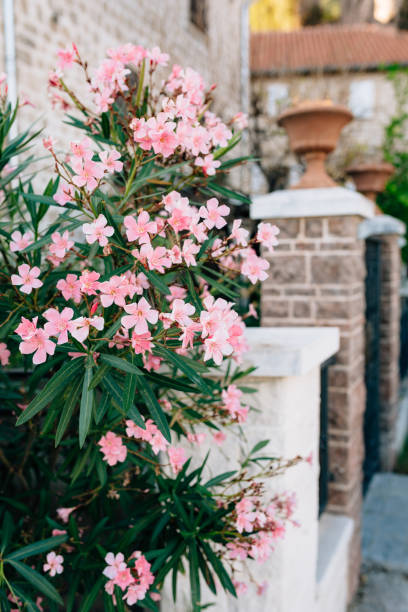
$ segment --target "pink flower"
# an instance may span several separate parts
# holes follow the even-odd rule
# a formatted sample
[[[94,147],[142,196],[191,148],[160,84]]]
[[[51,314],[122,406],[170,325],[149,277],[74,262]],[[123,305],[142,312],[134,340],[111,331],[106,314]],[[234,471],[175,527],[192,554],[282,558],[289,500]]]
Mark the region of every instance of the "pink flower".
[[[265,581],[263,582],[257,586],[257,594],[258,596],[262,596],[266,591],[268,587],[268,585],[267,581]]]
[[[0,344],[0,362],[3,367],[7,365],[8,365],[9,361],[10,354],[11,354],[7,347],[6,343],[2,342]]]
[[[213,434],[213,439],[215,443],[219,446],[222,446],[223,442],[225,441],[227,436],[226,435],[224,432],[220,431],[217,432]]]
[[[31,231],[28,231],[23,234],[22,235],[20,231],[16,231],[11,234],[12,241],[10,243],[10,249],[12,252],[16,252],[24,250],[28,246],[33,243],[33,235]]]
[[[169,287],[170,293],[171,294],[166,296],[166,300],[170,302],[177,298],[181,299],[185,298],[187,294],[187,290],[185,288],[177,286],[178,285],[172,285],[170,286]]]
[[[150,444],[154,453],[156,454],[160,451],[164,451],[169,444],[168,442],[161,433],[151,419],[146,420],[146,429],[137,426],[133,421],[129,420],[126,421],[126,433],[129,437],[133,437],[137,439],[140,439]]]
[[[103,170],[108,173],[119,172],[123,169],[123,162],[119,161],[120,157],[120,153],[114,149],[110,151],[104,151],[99,153],[99,157],[102,163]]]
[[[148,59],[149,59],[151,64],[156,65],[166,66],[168,62],[169,58],[169,56],[167,53],[163,53],[158,46],[157,46],[148,51],[147,49],[146,55]]]
[[[264,246],[271,252],[274,250],[274,246],[278,244],[277,236],[279,233],[279,229],[277,226],[262,222],[258,225],[258,229],[256,237],[257,241],[261,243]]]
[[[101,303],[105,308],[110,306],[114,303],[119,306],[124,307],[125,305],[125,298],[128,294],[128,287],[124,278],[114,275],[107,281],[100,283],[99,286]]]
[[[57,54],[58,57],[57,66],[62,70],[67,67],[71,67],[75,60],[76,56],[74,47],[72,50],[68,49],[58,49]]]
[[[40,287],[44,284],[37,278],[40,274],[40,270],[36,265],[32,268],[27,264],[23,264],[18,267],[19,275],[14,274],[11,276],[11,280],[12,284],[17,286],[21,286],[21,292],[27,294],[31,294],[32,290]]]
[[[202,168],[203,172],[206,176],[210,176],[215,175],[217,169],[221,164],[221,162],[217,160],[214,160],[214,156],[211,154],[209,154],[204,157],[205,158],[199,157],[196,158],[194,164]]]
[[[248,118],[246,114],[242,112],[238,112],[232,119],[232,123],[236,125],[239,130],[241,130],[245,129],[248,125]]]
[[[196,261],[195,256],[200,250],[200,246],[194,243],[190,239],[186,239],[183,243],[182,255],[185,261],[187,266],[196,265]]]
[[[49,340],[49,336],[44,330],[39,328],[34,333],[32,336],[24,340],[19,344],[19,349],[22,354],[30,354],[34,353],[33,358],[33,363],[37,365],[46,361],[48,355],[53,355],[55,351],[55,344]]]
[[[62,507],[57,509],[57,516],[65,523],[67,523],[69,519],[70,514],[75,510],[76,510],[76,507],[72,507],[64,508]]]
[[[176,298],[172,303],[172,310],[170,316],[171,320],[181,326],[189,326],[192,322],[190,316],[194,314],[195,310],[194,306],[188,303],[184,302],[184,300]]]
[[[218,365],[222,364],[221,363],[224,355],[226,356],[230,355],[233,351],[233,347],[228,343],[228,333],[223,329],[218,329],[212,337],[208,338],[204,341],[205,349],[204,361],[211,359]]]
[[[197,433],[199,434],[189,432],[188,434],[187,432],[187,438],[190,443],[199,445],[203,443],[206,437],[206,434],[202,432],[203,433]]]
[[[80,283],[80,291],[88,295],[96,295],[96,292],[99,288],[99,284],[98,280],[100,276],[100,274],[94,271],[84,270],[81,275],[79,279]]]
[[[83,159],[76,156],[72,161],[71,165],[73,170],[76,174],[72,178],[73,183],[78,187],[82,187],[86,186],[89,191],[93,191],[98,185],[98,180],[102,178],[104,174],[104,170],[101,163],[91,161],[90,159]]]
[[[249,231],[241,227],[242,221],[241,219],[237,219],[233,221],[233,225],[231,234],[229,237],[230,239],[234,239],[238,245],[246,247],[248,243]]]
[[[225,204],[220,206],[218,201],[216,198],[212,198],[207,201],[206,207],[201,206],[199,212],[200,216],[204,219],[204,223],[208,229],[216,228],[220,229],[225,226],[227,222],[223,217],[229,214],[230,210]]]
[[[178,139],[174,131],[175,123],[171,122],[160,125],[155,129],[149,130],[149,135],[155,154],[161,154],[165,158],[166,158],[173,154],[178,145]]]
[[[90,326],[100,331],[104,328],[104,318],[100,316],[94,316],[89,318],[81,316],[76,319],[72,321],[72,329],[70,329],[71,335],[80,342],[84,342],[84,340],[88,337],[90,330]]]
[[[244,582],[240,582],[235,580],[233,580],[233,582],[237,596],[239,597],[247,592],[248,588],[248,587]]]
[[[70,147],[73,155],[81,159],[82,158],[89,160],[91,160],[93,156],[92,145],[92,141],[89,137],[85,136],[81,141],[74,141],[70,143]]]
[[[65,300],[72,299],[75,303],[79,303],[81,299],[81,283],[76,275],[72,274],[68,274],[65,279],[61,279],[58,281],[56,286],[58,290],[60,290]]]
[[[58,192],[52,197],[60,206],[64,206],[68,203],[73,201],[75,194],[75,190],[73,186],[69,184],[63,179],[59,182]]]
[[[165,247],[159,246],[153,249],[150,244],[143,244],[140,250],[140,254],[143,259],[146,259],[149,269],[158,271],[159,273],[164,274],[165,268],[169,268],[171,265],[171,260]]]
[[[57,574],[61,574],[63,571],[63,563],[64,559],[62,555],[56,555],[55,551],[51,551],[46,557],[47,563],[43,565],[43,572],[49,572],[50,576],[54,577]]]
[[[109,466],[113,466],[117,464],[116,463],[125,461],[127,454],[127,449],[125,445],[123,445],[122,438],[109,430],[104,437],[103,435],[97,444],[102,448],[100,449],[103,454],[103,459],[107,462]]]
[[[148,323],[155,324],[158,320],[158,311],[151,308],[146,299],[142,297],[138,302],[132,303],[124,307],[124,310],[129,314],[122,317],[121,321],[124,328],[129,329],[134,328],[135,334],[144,334],[148,333]]]
[[[146,243],[150,243],[150,238],[149,234],[156,234],[157,230],[157,224],[150,220],[149,214],[145,211],[142,211],[138,216],[137,220],[131,216],[124,217],[124,224],[126,231],[127,238],[129,242],[135,241],[139,241],[140,244]]]
[[[262,258],[257,256],[254,251],[251,250],[246,256],[243,261],[241,268],[241,273],[245,276],[247,276],[254,285],[258,280],[262,281],[266,279],[269,275],[265,272],[270,266],[268,261]]]
[[[23,317],[22,317],[20,323],[15,331],[23,340],[31,338],[37,330],[37,325],[38,317],[34,317],[32,321]]]
[[[68,332],[71,332],[76,329],[75,324],[72,319],[74,313],[71,308],[65,307],[60,314],[56,308],[50,308],[44,312],[44,317],[49,322],[45,324],[44,329],[48,336],[57,336],[58,338],[57,344],[63,344],[68,342]]]
[[[68,250],[74,245],[73,241],[69,240],[69,235],[68,231],[65,231],[62,236],[59,232],[54,232],[51,237],[53,242],[50,246],[50,252],[55,256],[59,258],[63,258]]]
[[[131,344],[136,354],[142,354],[146,352],[151,352],[153,344],[152,343],[152,337],[150,333],[137,334],[133,331],[131,339]]]
[[[171,466],[174,473],[177,474],[181,471],[182,467],[187,459],[184,448],[182,447],[171,447],[168,449],[168,453]]]
[[[91,223],[87,223],[83,224],[82,228],[86,238],[86,240],[90,245],[98,241],[100,246],[105,246],[109,243],[107,237],[111,237],[114,232],[114,227],[107,225],[107,220],[104,215],[100,214],[96,220]]]
[[[125,562],[123,553],[119,553],[116,555],[110,551],[105,557],[105,562],[107,563],[107,567],[103,571],[103,575],[110,579],[114,579],[119,571],[124,571],[127,567]]]

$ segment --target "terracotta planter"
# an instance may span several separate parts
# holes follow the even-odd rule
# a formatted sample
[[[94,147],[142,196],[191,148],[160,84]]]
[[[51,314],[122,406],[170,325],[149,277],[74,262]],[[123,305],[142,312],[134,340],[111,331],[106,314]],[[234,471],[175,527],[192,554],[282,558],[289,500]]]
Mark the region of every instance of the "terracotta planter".
[[[353,115],[345,106],[334,105],[324,101],[316,101],[288,109],[281,114],[278,119],[278,124],[286,129],[289,137],[290,147],[295,153],[304,157],[307,164],[307,170],[298,183],[290,188],[294,189],[324,187],[333,187],[337,185],[328,175],[325,168],[326,155],[335,149],[340,133],[344,126],[352,120]]]
[[[355,184],[357,190],[374,202],[379,193],[383,192],[388,181],[394,172],[394,167],[390,164],[382,162],[384,163],[369,163],[352,166],[347,169],[347,173],[351,176]]]

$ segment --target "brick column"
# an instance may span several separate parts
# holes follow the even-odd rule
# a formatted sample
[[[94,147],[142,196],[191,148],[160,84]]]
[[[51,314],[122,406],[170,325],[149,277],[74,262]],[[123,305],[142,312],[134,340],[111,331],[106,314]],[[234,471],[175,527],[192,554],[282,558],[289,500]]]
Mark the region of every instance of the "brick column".
[[[399,237],[405,234],[405,225],[396,219],[385,215],[378,215],[372,219],[364,221],[359,228],[359,237],[366,238],[374,236],[381,241],[381,270],[380,343],[380,447],[381,469],[386,472],[393,469],[396,458],[396,428],[398,413],[399,385],[400,318],[401,253],[400,252]]]
[[[326,189],[289,190],[261,196],[254,200],[252,217],[273,220],[281,229],[279,246],[270,259],[269,279],[263,283],[261,301],[262,325],[275,326],[301,325],[334,326],[340,328],[340,348],[329,374],[329,458],[331,478],[329,486],[329,504],[327,510],[353,517],[355,526],[350,553],[350,597],[357,587],[360,562],[360,518],[362,502],[362,465],[364,457],[363,428],[363,417],[365,406],[364,357],[365,282],[365,243],[358,235],[358,228],[364,219],[373,216],[374,208],[371,202],[359,194],[342,188]]]

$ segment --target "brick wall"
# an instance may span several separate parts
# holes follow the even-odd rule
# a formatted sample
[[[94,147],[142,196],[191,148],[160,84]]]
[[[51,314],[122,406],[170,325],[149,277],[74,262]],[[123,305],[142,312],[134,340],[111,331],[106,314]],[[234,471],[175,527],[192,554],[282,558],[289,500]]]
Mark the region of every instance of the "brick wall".
[[[336,357],[336,362],[329,370],[329,458],[331,479],[329,485],[329,511],[351,516],[355,522],[350,561],[350,593],[354,592],[357,585],[360,560],[360,517],[362,501],[362,465],[364,454],[363,429],[363,417],[365,406],[364,361],[365,265],[365,242],[357,239],[357,229],[362,219],[357,215],[322,218],[273,219],[280,228],[280,245],[269,259],[270,265],[269,278],[263,284],[261,303],[262,326],[297,325],[337,326],[340,330],[340,349]]]

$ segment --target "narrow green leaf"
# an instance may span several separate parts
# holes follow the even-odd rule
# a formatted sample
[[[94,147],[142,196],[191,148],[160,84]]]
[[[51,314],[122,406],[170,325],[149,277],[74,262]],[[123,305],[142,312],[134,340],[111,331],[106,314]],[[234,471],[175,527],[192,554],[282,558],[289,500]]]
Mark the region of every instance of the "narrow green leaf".
[[[223,473],[211,479],[205,483],[205,487],[210,487],[215,486],[221,483],[225,480],[233,476],[237,473],[236,470],[235,471],[231,471]]]
[[[155,347],[155,352],[166,359],[166,360],[171,362],[187,376],[191,382],[194,382],[203,392],[207,394],[211,394],[211,391],[204,379],[188,364],[190,360],[186,359],[180,359],[180,356],[176,353],[166,348],[166,347],[159,346]]]
[[[11,553],[7,555],[7,560],[12,560],[16,561],[30,557],[52,549],[59,546],[67,540],[67,535],[60,535],[58,536],[52,537],[33,543]]]
[[[161,279],[159,275],[152,271],[147,268],[146,267],[143,271],[149,280],[161,293],[165,295],[169,295],[170,291],[166,283]]]
[[[80,406],[79,425],[79,446],[82,448],[89,430],[90,424],[91,422],[94,394],[93,390],[89,389],[90,382],[92,378],[92,367],[93,361],[92,357],[88,357],[88,361],[86,365],[84,378],[83,382],[81,402]]]
[[[148,410],[158,428],[166,439],[171,443],[171,437],[170,430],[168,424],[167,419],[151,388],[150,383],[145,379],[143,384],[140,386],[139,390],[146,404]]]
[[[270,440],[264,440],[260,441],[256,444],[255,445],[250,452],[249,455],[252,455],[257,452],[261,450],[267,446],[269,444]]]
[[[134,375],[144,377],[143,372],[136,366],[125,359],[111,355],[105,354],[101,354],[100,357],[101,360],[111,366],[123,371]]]
[[[100,591],[105,580],[103,576],[97,580],[93,586],[88,592],[84,599],[83,598],[82,604],[80,608],[80,612],[88,612],[91,610],[94,603]]]
[[[62,390],[66,387],[69,381],[83,366],[83,361],[80,359],[75,359],[64,364],[45,386],[36,396],[20,416],[17,420],[17,425],[20,425],[31,419],[34,416],[44,407],[51,402],[54,397],[60,394]]]
[[[200,584],[198,564],[197,547],[196,541],[192,540],[189,545],[189,573],[191,592],[191,596],[193,608],[193,612],[200,612],[201,607],[200,604]]]
[[[55,436],[55,446],[58,446],[61,440],[70,421],[76,404],[78,400],[81,387],[79,382],[78,385],[72,388],[65,403],[57,428]]]
[[[98,386],[98,385],[104,377],[110,368],[111,367],[109,364],[105,363],[98,368],[91,381],[89,388],[93,389]]]
[[[53,585],[45,578],[30,567],[18,561],[8,560],[8,563],[13,566],[18,573],[46,596],[61,605],[63,605],[63,600]]]

